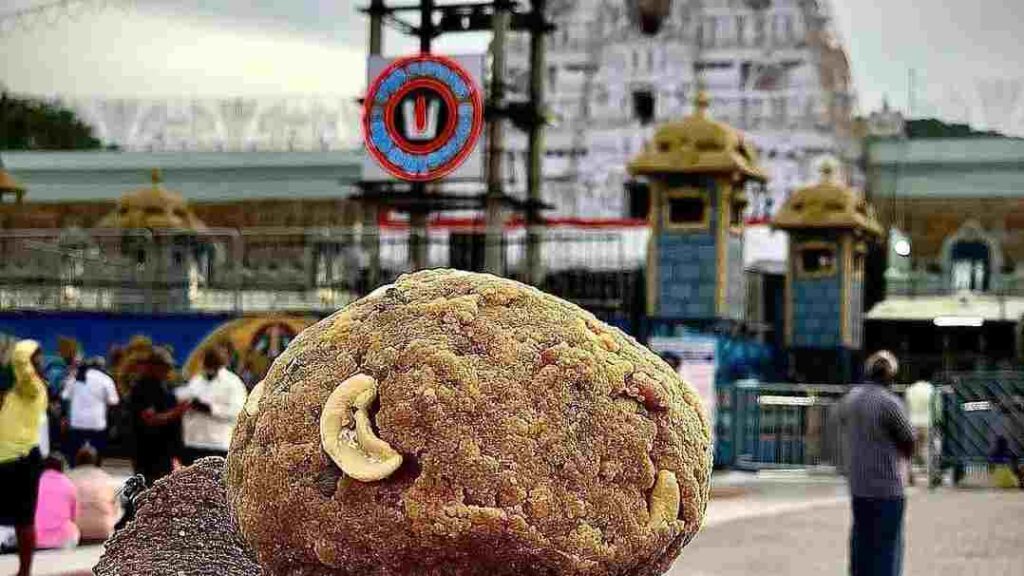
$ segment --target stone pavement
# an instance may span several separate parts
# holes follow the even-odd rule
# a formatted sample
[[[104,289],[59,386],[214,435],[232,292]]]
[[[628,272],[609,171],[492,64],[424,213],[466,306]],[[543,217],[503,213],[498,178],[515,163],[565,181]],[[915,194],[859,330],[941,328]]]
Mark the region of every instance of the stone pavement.
[[[944,488],[934,492],[916,491],[911,493],[907,507],[905,575],[1019,576],[1024,572],[1024,491],[1002,492]],[[755,574],[824,576],[845,574],[849,523],[849,505],[845,502],[813,505],[768,516],[740,518],[708,525],[685,550],[670,572],[670,576],[734,576]]]
[[[759,574],[824,576],[845,574],[849,517],[845,488],[839,478],[798,475],[715,474],[712,497],[704,528],[671,569],[670,576],[731,576]],[[977,575],[994,576],[1024,574],[1024,493],[942,489],[936,492],[913,491],[908,506],[906,575]],[[102,552],[102,546],[92,545],[69,551],[41,552],[36,556],[35,575],[87,574]],[[13,555],[0,556],[0,575],[14,573],[17,567]]]

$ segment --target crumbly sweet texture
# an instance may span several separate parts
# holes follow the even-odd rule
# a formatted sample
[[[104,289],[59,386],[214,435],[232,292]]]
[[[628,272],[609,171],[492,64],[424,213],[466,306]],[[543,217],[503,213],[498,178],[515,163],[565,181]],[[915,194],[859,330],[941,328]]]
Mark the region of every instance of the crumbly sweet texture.
[[[203,458],[193,465],[158,481],[138,497],[136,515],[132,521],[108,540],[102,556],[93,571],[96,576],[176,576],[203,575],[232,576],[257,576],[262,572],[232,519],[226,496],[223,476],[224,458]]]
[[[267,573],[321,575],[651,575],[663,573],[700,527],[708,498],[711,461],[708,423],[696,394],[662,360],[632,339],[574,305],[521,284],[492,276],[447,270],[433,270],[407,275],[304,331],[275,362],[264,381],[258,405],[239,416],[227,462],[228,496],[244,535]],[[322,449],[318,423],[325,400],[340,383],[359,373],[376,379],[380,395],[371,415],[377,436],[403,455],[402,467],[384,479],[365,483],[346,477]],[[680,504],[675,519],[662,518],[673,504],[653,492],[660,471],[677,480]]]

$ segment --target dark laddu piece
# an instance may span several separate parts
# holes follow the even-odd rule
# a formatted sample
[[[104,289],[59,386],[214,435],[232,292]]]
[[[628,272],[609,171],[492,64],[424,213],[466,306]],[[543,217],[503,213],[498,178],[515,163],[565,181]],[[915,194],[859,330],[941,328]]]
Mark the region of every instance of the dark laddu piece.
[[[115,526],[115,532],[119,531],[135,518],[136,498],[142,494],[146,488],[144,477],[140,474],[136,474],[128,479],[123,486],[117,493],[117,497],[123,511],[122,517],[118,521]]]
[[[256,576],[260,574],[260,568],[245,544],[229,511],[223,479],[224,460],[220,458],[206,458],[157,482],[137,498],[135,518],[106,542],[104,554],[94,569],[95,576],[172,576],[187,575]]]

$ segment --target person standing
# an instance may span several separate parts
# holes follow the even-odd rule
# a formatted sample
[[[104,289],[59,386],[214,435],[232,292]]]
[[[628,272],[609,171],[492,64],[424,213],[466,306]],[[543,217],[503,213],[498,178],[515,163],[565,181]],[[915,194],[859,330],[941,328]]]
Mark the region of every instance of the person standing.
[[[63,459],[57,452],[45,458],[43,465],[44,470],[39,481],[38,501],[35,513],[36,545],[38,549],[63,549],[77,547],[81,534],[76,523],[78,512],[77,489],[74,483],[64,474],[65,464]]]
[[[62,402],[62,392],[70,382],[74,380],[81,359],[78,342],[72,338],[60,336],[57,342],[58,353],[56,357],[43,357],[41,374],[48,385],[48,407],[46,417],[45,432],[40,443],[42,455],[45,459],[50,450],[66,450],[64,443],[66,439],[66,415]]]
[[[843,399],[840,407],[841,419],[846,432],[847,452],[849,456],[848,481],[852,502],[853,520],[850,545],[850,575],[855,576],[898,576],[902,570],[903,543],[904,491],[903,470],[914,450],[913,430],[906,410],[897,396],[889,390],[898,372],[898,364],[894,355],[886,350],[870,355],[865,364],[866,383],[856,386]]]
[[[927,478],[931,478],[931,464],[929,454],[931,438],[932,410],[932,402],[934,391],[933,385],[929,381],[920,380],[907,387],[904,393],[905,402],[908,409],[910,422],[913,428],[915,448],[909,472],[909,485],[915,485],[915,465],[925,468]]]
[[[168,385],[174,363],[165,349],[154,348],[139,365],[139,373],[132,390],[130,400],[130,409],[135,439],[135,449],[133,461],[134,470],[145,478],[147,485],[151,486],[155,481],[173,472],[174,459],[179,453],[181,420],[191,407],[189,403],[178,404]]]
[[[226,456],[235,420],[244,405],[247,394],[246,387],[239,377],[227,369],[224,354],[214,346],[204,352],[201,369],[177,395],[180,401],[191,403],[192,409],[183,419],[184,464],[191,465],[195,460],[207,456]]]
[[[0,499],[0,524],[15,526],[19,559],[18,576],[30,576],[33,553],[36,544],[34,523],[39,481],[41,473],[40,434],[48,399],[46,384],[41,375],[41,355],[39,343],[29,340],[23,340],[16,343],[10,357],[13,379],[11,388],[0,393],[0,483],[3,487],[3,495]]]
[[[70,433],[69,452],[76,455],[83,446],[88,444],[96,450],[100,463],[107,444],[107,412],[109,407],[116,406],[120,401],[113,379],[102,371],[102,359],[91,359],[79,367],[75,378],[69,382],[62,393],[62,397],[69,402],[69,419]]]

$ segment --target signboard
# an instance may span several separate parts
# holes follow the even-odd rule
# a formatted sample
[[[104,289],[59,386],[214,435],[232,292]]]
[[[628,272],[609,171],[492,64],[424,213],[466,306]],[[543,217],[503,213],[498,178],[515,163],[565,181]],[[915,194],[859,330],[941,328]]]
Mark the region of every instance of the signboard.
[[[679,364],[676,369],[682,379],[695,388],[701,400],[707,414],[712,432],[714,434],[717,397],[715,384],[717,368],[717,339],[704,336],[684,335],[673,337],[652,337],[648,344],[650,349],[663,357],[669,356],[673,360],[678,359]]]
[[[365,99],[363,114],[363,130],[367,153],[363,180],[397,179],[420,182],[436,180],[447,176],[478,177],[482,174],[482,163],[477,145],[483,124],[483,101],[480,85],[484,62],[482,56],[447,57],[429,54],[392,59],[372,55],[368,62],[369,87]]]

